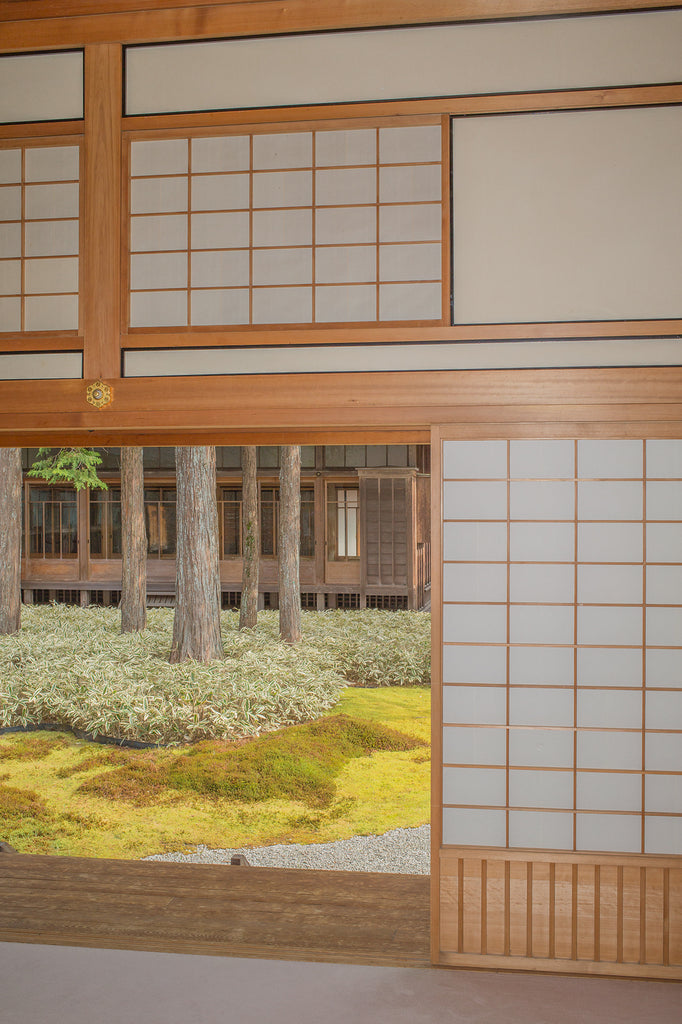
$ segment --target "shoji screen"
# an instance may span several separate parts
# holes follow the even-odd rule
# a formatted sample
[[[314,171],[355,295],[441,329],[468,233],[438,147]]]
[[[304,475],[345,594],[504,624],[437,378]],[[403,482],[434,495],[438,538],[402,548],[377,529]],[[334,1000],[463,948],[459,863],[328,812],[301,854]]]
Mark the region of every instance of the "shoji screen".
[[[79,324],[78,299],[79,209],[80,149],[79,144],[14,144],[0,150],[0,332],[77,331]]]
[[[443,949],[448,953],[590,960],[624,964],[682,965],[682,832],[682,440],[447,440],[443,442],[443,650],[443,899],[456,905],[444,913]]]
[[[143,328],[407,321],[443,320],[442,256],[441,123],[409,126],[197,137],[190,139],[137,139],[131,142],[130,223],[130,327]]]

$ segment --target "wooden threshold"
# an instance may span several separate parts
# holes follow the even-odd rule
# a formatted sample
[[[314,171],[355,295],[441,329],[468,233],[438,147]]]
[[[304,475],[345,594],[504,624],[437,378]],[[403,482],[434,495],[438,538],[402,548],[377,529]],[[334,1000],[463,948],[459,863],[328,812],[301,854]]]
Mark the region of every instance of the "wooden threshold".
[[[260,958],[413,967],[429,967],[429,876],[204,865],[141,861],[102,860],[2,853],[0,857],[0,941]]]

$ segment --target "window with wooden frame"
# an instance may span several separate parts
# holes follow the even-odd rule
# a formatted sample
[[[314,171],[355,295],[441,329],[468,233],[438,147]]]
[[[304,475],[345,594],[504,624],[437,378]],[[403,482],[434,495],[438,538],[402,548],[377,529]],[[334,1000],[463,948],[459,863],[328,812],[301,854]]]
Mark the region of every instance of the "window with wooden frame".
[[[219,509],[220,555],[222,559],[241,556],[242,552],[242,517],[243,509],[241,488],[223,488],[220,491]]]
[[[148,550],[148,558],[174,558],[176,553],[176,487],[160,487],[152,488],[144,487],[144,500]]]
[[[327,506],[327,559],[335,561],[359,558],[359,490],[357,486],[329,484]]]
[[[135,329],[402,322],[444,323],[442,228],[441,123],[432,118],[424,123],[355,128],[340,120],[337,127],[249,132],[179,136],[132,137],[130,145],[129,327]]]
[[[278,552],[279,506],[279,487],[263,486],[260,491],[261,537],[261,555],[266,556],[276,556]],[[301,525],[300,542],[300,557],[313,557],[315,552],[314,507],[314,489],[310,487],[301,487],[300,521]]]
[[[40,559],[75,559],[78,554],[78,520],[76,491],[71,487],[53,487],[44,484],[29,487],[28,516],[28,557]]]
[[[105,490],[95,490],[90,492],[89,499],[89,521],[90,557],[94,559],[120,559],[122,555],[121,502],[121,492],[119,488],[109,488]]]
[[[0,333],[37,332],[76,332],[79,327],[80,175],[80,140],[60,138],[56,140],[41,139],[34,141],[0,143]]]

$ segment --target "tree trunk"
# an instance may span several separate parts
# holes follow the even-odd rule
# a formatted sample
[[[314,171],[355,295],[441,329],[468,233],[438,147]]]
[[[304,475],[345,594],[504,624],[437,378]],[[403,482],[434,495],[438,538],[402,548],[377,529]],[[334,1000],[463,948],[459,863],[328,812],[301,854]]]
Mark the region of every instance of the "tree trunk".
[[[296,446],[280,446],[280,484],[278,541],[279,563],[279,616],[280,636],[289,643],[296,643],[301,637],[300,558],[300,448]]]
[[[143,630],[146,625],[146,569],[147,545],[144,510],[143,447],[121,447],[122,584],[121,607],[121,629],[123,633]]]
[[[176,447],[177,521],[176,604],[170,662],[174,663],[191,659],[202,662],[208,662],[223,656],[220,628],[220,593],[215,448],[211,446]]]
[[[239,629],[253,628],[257,625],[260,548],[260,527],[258,501],[257,462],[257,446],[244,446],[241,450],[242,472],[242,551],[243,563]]]
[[[19,631],[21,616],[21,510],[22,476],[21,448],[0,448],[0,634],[11,634]]]

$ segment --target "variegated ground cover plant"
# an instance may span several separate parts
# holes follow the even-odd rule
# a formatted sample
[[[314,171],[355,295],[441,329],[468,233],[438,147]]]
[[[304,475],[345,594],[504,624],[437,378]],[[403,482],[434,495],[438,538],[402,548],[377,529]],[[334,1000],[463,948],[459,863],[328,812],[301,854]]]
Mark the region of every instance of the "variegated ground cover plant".
[[[0,638],[0,728],[52,723],[89,734],[168,745],[191,743],[207,739],[235,739],[314,719],[336,704],[345,685],[428,685],[430,678],[430,617],[424,613],[368,611],[307,612],[303,616],[303,640],[294,647],[279,641],[277,612],[261,612],[256,631],[238,631],[238,616],[232,612],[222,613],[224,658],[206,665],[191,662],[169,665],[173,611],[162,609],[149,611],[148,628],[141,633],[120,634],[120,612],[113,608],[79,608],[57,605],[25,607],[20,633]]]

